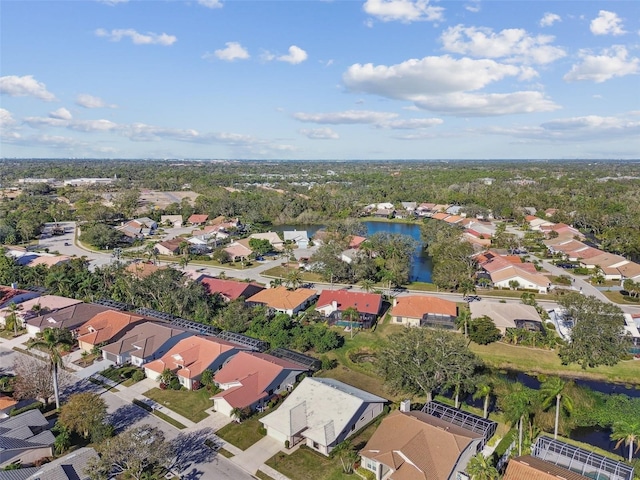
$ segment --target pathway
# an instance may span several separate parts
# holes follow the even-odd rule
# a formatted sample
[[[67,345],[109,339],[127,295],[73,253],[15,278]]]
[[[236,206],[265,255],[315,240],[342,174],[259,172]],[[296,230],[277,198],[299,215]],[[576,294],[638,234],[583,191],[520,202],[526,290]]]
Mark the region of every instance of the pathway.
[[[266,461],[282,450],[283,446],[282,443],[270,437],[265,436],[246,450],[230,459],[237,464],[250,473],[255,474]]]

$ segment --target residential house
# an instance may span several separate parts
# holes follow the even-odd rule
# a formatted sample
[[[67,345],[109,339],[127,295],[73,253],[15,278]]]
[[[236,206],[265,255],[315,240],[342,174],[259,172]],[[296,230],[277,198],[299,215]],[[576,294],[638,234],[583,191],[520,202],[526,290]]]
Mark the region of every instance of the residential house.
[[[364,237],[355,235],[350,237],[348,248],[351,249],[359,249],[362,243],[366,241],[366,237]]]
[[[120,226],[116,228],[118,230],[128,237],[136,239],[140,239],[154,234],[158,227],[157,222],[147,217],[142,217],[124,223]]]
[[[73,451],[68,455],[54,460],[39,467],[25,467],[7,472],[7,476],[3,477],[0,473],[0,479],[5,480],[89,480],[90,476],[88,468],[90,460],[99,458],[94,448],[84,447]]]
[[[265,289],[265,288],[258,284],[253,282],[242,282],[235,280],[220,279],[208,276],[201,276],[198,281],[204,285],[208,293],[212,295],[217,293],[227,302],[242,298],[247,299],[259,292]]]
[[[300,288],[294,290],[290,290],[283,286],[263,290],[255,294],[246,300],[249,305],[264,305],[273,311],[285,313],[292,316],[305,309],[313,303],[317,297],[317,291],[312,289]]]
[[[353,292],[348,290],[322,290],[316,304],[316,311],[319,311],[333,323],[339,326],[344,326],[364,328],[370,328],[377,320],[382,308],[382,294]],[[343,313],[350,308],[355,309],[358,313],[358,320],[354,322],[343,320]]]
[[[144,279],[150,276],[160,270],[168,268],[164,266],[159,266],[151,263],[145,262],[138,262],[136,263],[131,263],[126,266],[125,271],[133,276],[138,279]]]
[[[553,236],[552,232],[558,235],[569,235],[573,237],[584,238],[584,235],[577,229],[573,227],[563,223],[557,223],[559,224],[543,225],[540,227],[540,231],[544,233],[547,236]]]
[[[433,208],[437,205],[433,203],[420,203],[415,210],[416,215],[422,217],[428,217],[432,215],[433,213]]]
[[[328,456],[335,446],[354,434],[381,414],[386,401],[385,399],[333,379],[306,377],[286,398],[278,409],[259,420],[266,427],[268,436],[291,447],[304,441],[308,447]]]
[[[386,416],[360,453],[362,467],[374,473],[376,480],[457,480],[465,470],[469,461],[481,448],[483,435],[420,411],[395,411]]]
[[[303,249],[307,249],[309,245],[309,239],[307,231],[299,231],[295,230],[293,231],[283,231],[284,242],[290,241],[296,244],[299,248]]]
[[[187,223],[192,226],[200,226],[206,224],[206,223],[208,219],[208,215],[202,214],[193,214],[188,218]]]
[[[453,225],[458,224],[464,220],[464,218],[458,215],[450,215],[443,220],[448,223]]]
[[[446,220],[450,215],[446,213],[440,212],[436,212],[438,213],[433,213],[432,218],[436,220]]]
[[[102,355],[104,359],[119,365],[127,363],[137,366],[141,366],[146,363],[161,357],[181,340],[192,335],[184,330],[170,325],[157,322],[145,322],[135,326],[118,340],[102,347]]]
[[[112,311],[110,308],[100,305],[89,303],[78,303],[68,307],[62,308],[54,312],[48,312],[36,317],[30,318],[26,320],[26,326],[27,332],[32,338],[47,328],[60,328],[71,331],[75,336],[80,327],[98,314],[103,312]]]
[[[49,422],[37,408],[18,415],[0,420],[0,469],[12,463],[19,462],[26,464],[32,463],[53,454],[52,448],[55,438],[49,429]]]
[[[63,255],[43,254],[39,254],[25,265],[34,268],[39,265],[43,265],[49,268],[53,266],[68,263],[71,257]]]
[[[537,438],[532,448],[531,455],[510,459],[503,480],[556,480],[560,478],[570,480],[602,479],[613,480],[632,480],[634,476],[634,468],[622,462],[603,456],[591,451],[542,435]]]
[[[189,390],[197,389],[202,373],[208,369],[215,372],[220,369],[229,358],[245,349],[235,344],[214,337],[200,336],[191,336],[181,340],[164,355],[160,358],[143,365],[147,378],[158,379],[165,369],[169,369],[176,374],[181,384]]]
[[[516,289],[523,289],[536,290],[540,293],[547,293],[552,287],[551,283],[547,277],[541,274],[529,272],[522,268],[512,265],[489,274],[494,287],[503,288],[513,288],[512,285],[517,285]]]
[[[16,285],[9,286],[0,286],[0,309],[6,308],[11,304],[19,304],[26,301],[40,296],[39,293],[27,290],[18,289]]]
[[[455,322],[458,314],[457,305],[455,302],[435,297],[419,295],[394,298],[391,313],[391,322],[408,326],[437,327],[437,328],[456,329]]]
[[[382,218],[392,218],[395,216],[396,210],[393,208],[380,208],[373,212],[373,216],[375,217]]]
[[[183,224],[183,220],[181,215],[162,215],[160,220],[162,225],[168,225],[173,228],[181,228]]]
[[[413,215],[418,206],[416,202],[401,202],[402,207],[409,215]]]
[[[533,331],[544,331],[542,324],[542,320],[535,307],[528,305],[511,303],[507,304],[488,302],[471,302],[469,305],[472,319],[476,319],[485,316],[490,317],[503,336],[508,328],[522,328]]]
[[[271,355],[253,352],[240,352],[228,361],[214,376],[215,382],[223,391],[213,396],[215,410],[231,418],[234,409],[240,409],[261,410],[272,397],[283,391],[292,389],[298,377],[306,370],[299,365]]]
[[[249,256],[253,254],[253,250],[248,246],[248,239],[243,239],[231,243],[226,247],[223,250],[229,254],[230,259],[234,262],[241,261],[245,261]]]
[[[484,234],[477,231],[474,229],[466,228],[463,233],[464,238],[469,242],[475,245],[482,247],[489,247],[491,244],[491,234]]]
[[[81,303],[80,300],[64,297],[52,295],[44,295],[26,301],[19,304],[19,309],[16,313],[19,322],[23,327],[26,321],[31,318],[48,313],[52,313],[66,307]],[[0,309],[0,325],[6,325],[6,317],[11,314],[10,306]]]
[[[636,282],[640,282],[640,264],[632,262],[616,267],[621,277],[621,287],[624,283],[624,280],[628,279],[632,280]]]
[[[435,213],[440,212],[445,212],[452,206],[448,204],[437,204],[432,207],[432,211]]]
[[[560,209],[554,208],[549,208],[544,211],[546,217],[551,217],[555,215],[559,210]]]
[[[107,310],[96,315],[83,324],[78,330],[77,338],[80,349],[89,352],[94,348],[116,341],[123,337],[128,331],[138,324],[149,320],[141,316],[135,315],[130,313],[112,310]]]
[[[185,241],[185,239],[181,237],[177,237],[172,239],[163,241],[158,243],[154,245],[155,250],[161,255],[171,256],[175,256],[181,254],[181,246]]]
[[[530,229],[536,231],[541,231],[542,226],[553,226],[554,223],[532,215],[526,215],[525,219],[529,225]]]
[[[599,255],[597,255],[590,258],[585,258],[581,257],[579,260],[581,266],[585,268],[594,270],[598,268],[603,272],[606,280],[621,280],[621,272],[617,269],[631,263],[625,257],[607,252],[603,252]]]
[[[273,247],[277,251],[283,251],[284,242],[279,236],[276,232],[265,232],[263,233],[250,234],[249,239],[268,240]]]

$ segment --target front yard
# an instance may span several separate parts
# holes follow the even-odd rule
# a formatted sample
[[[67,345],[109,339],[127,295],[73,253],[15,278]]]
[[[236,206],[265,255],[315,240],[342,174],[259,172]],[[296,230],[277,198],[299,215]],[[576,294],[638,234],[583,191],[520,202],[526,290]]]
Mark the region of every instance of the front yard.
[[[265,436],[264,430],[262,430],[262,425],[258,420],[270,412],[263,412],[243,421],[242,423],[232,422],[216,432],[216,435],[233,445],[243,450],[245,450]]]
[[[196,391],[178,390],[162,390],[159,388],[154,388],[144,393],[144,396],[170,409],[188,419],[196,423],[208,417],[208,415],[205,411],[213,406],[213,401],[209,400],[210,394],[205,388]]]

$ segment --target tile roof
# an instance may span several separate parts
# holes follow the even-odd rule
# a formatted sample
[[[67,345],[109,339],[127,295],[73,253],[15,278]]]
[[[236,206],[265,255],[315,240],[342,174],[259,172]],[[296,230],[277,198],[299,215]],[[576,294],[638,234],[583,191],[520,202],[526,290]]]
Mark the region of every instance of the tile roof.
[[[116,336],[135,324],[145,321],[144,317],[133,315],[129,313],[111,310],[107,310],[96,315],[80,327],[78,333],[78,341],[92,345],[98,345],[104,342],[109,342]]]
[[[5,286],[0,286],[0,306],[4,306],[4,305],[9,303],[9,302],[13,303],[13,299],[20,296],[25,295],[31,294],[31,298],[38,296],[38,294],[26,290],[16,289]]]
[[[261,291],[247,299],[248,302],[265,304],[269,307],[279,310],[290,310],[295,309],[318,294],[316,290],[303,288],[299,288],[295,290],[289,290],[283,286],[277,286],[279,287],[266,289]]]
[[[364,237],[355,235],[350,237],[348,248],[358,248],[363,242],[367,240],[366,237]]]
[[[223,249],[233,258],[238,257],[245,257],[253,253],[253,252],[249,247],[244,245],[238,241],[232,243],[227,247]]]
[[[44,265],[49,267],[63,263],[68,262],[71,257],[62,255],[54,256],[48,256],[40,255],[32,260],[32,261],[28,263],[28,267],[34,267],[40,265]]]
[[[163,324],[156,322],[146,322],[137,325],[128,332],[124,337],[117,341],[103,347],[102,350],[116,355],[135,352],[136,357],[144,359],[152,355],[165,343],[174,336],[185,334],[185,330],[175,328],[167,324]]]
[[[179,250],[180,246],[185,240],[185,239],[181,237],[177,237],[169,240],[166,240],[157,244],[173,252]]]
[[[0,410],[4,410],[15,406],[18,402],[14,399],[11,397],[3,395],[0,395]]]
[[[325,307],[331,305],[333,301],[337,302],[337,310],[343,311],[351,307],[355,308],[360,313],[364,313],[377,315],[382,307],[382,295],[380,294],[353,292],[345,290],[322,290],[317,301],[316,309]]]
[[[503,480],[588,480],[588,478],[580,474],[535,457],[527,455],[527,456],[512,458],[509,462]]]
[[[520,277],[538,286],[547,288],[550,283],[548,278],[542,274],[529,272],[515,266],[509,266],[509,267],[490,274],[492,282],[496,283],[511,279],[511,278]]]
[[[74,330],[101,312],[110,311],[109,307],[88,303],[80,303],[58,310],[52,313],[47,313],[27,320],[26,324],[43,329],[48,327],[55,328],[63,328],[69,330]]]
[[[22,308],[17,312],[24,320],[46,312],[54,312],[66,307],[81,303],[81,300],[73,299],[65,297],[53,295],[45,295],[25,301],[20,304]],[[6,314],[8,311],[6,308],[1,311]]]
[[[242,348],[234,344],[213,337],[197,336],[193,336],[180,341],[161,358],[145,364],[144,368],[151,370],[159,374],[166,368],[176,371],[179,376],[191,379],[195,378],[212,365],[220,355],[234,349],[238,350]]]
[[[623,277],[628,278],[634,278],[640,275],[640,264],[632,262],[627,263],[627,264],[617,267],[617,269]]]
[[[187,219],[188,223],[203,223],[207,221],[208,217],[208,215],[202,214],[193,214]]]
[[[449,217],[449,214],[443,213],[435,213],[432,217],[433,219],[440,220],[444,220]]]
[[[421,318],[426,314],[437,314],[453,316],[457,316],[457,307],[456,303],[451,301],[429,296],[416,295],[414,296],[405,296],[397,298],[391,312],[391,316],[398,317]]]
[[[168,267],[159,266],[145,262],[139,262],[137,263],[130,263],[125,269],[125,271],[131,274],[135,277],[139,279],[143,279],[148,277],[157,271]]]
[[[394,470],[389,479],[394,480],[448,480],[461,454],[473,440],[481,438],[481,435],[451,424],[425,413],[417,411],[404,413],[396,410],[384,419],[360,453],[362,456],[376,460]]]
[[[52,445],[55,439],[52,433],[46,429],[49,423],[38,409],[28,411],[18,415],[4,419],[0,419],[0,451],[7,450],[16,450],[28,448],[40,448]],[[34,435],[34,431],[39,432]]]
[[[284,370],[304,372],[304,368],[289,361],[266,354],[251,352],[241,352],[231,358],[227,364],[216,373],[214,379],[219,384],[239,383],[242,385],[234,386],[215,395],[214,398],[223,398],[234,408],[243,408],[251,405],[259,400],[268,396],[266,391]]]
[[[216,278],[207,276],[202,276],[199,281],[206,287],[209,294],[219,293],[223,298],[230,300],[235,300],[241,297],[248,298],[260,291],[265,290],[262,286],[252,282],[250,283]]]
[[[515,328],[515,320],[529,320],[538,322],[542,322],[541,318],[534,306],[513,303],[505,304],[490,302],[471,302],[469,305],[471,313],[471,317],[475,319],[485,315],[491,318],[498,327],[509,328]]]
[[[27,476],[24,480],[88,480],[89,476],[86,472],[90,459],[99,457],[93,448],[84,447],[79,449],[64,457],[59,458],[36,469],[31,475]]]

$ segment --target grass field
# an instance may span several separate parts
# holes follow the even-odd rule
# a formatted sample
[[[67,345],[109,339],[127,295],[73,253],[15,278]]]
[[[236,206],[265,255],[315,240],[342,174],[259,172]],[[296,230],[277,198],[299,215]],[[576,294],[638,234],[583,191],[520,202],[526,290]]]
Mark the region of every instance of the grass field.
[[[511,345],[501,342],[497,342],[486,346],[471,344],[470,349],[483,359],[490,366],[501,369],[511,369],[529,373],[543,373],[595,379],[616,382],[634,384],[640,384],[640,361],[631,360],[622,362],[612,367],[603,366],[591,369],[583,370],[578,364],[562,365],[557,353],[553,351]]]
[[[213,402],[209,399],[210,393],[204,388],[196,391],[178,390],[162,390],[158,388],[154,388],[144,393],[145,396],[172,410],[182,416],[196,423],[202,420],[208,416],[205,410],[213,406]]]
[[[640,299],[635,299],[628,296],[623,295],[618,291],[603,291],[602,293],[610,300],[615,303],[629,305],[640,305]]]
[[[223,427],[216,432],[216,435],[233,445],[243,450],[245,450],[264,437],[264,434],[260,432],[260,428],[262,425],[258,420],[268,412],[257,415],[255,415],[241,423],[232,422]]]

